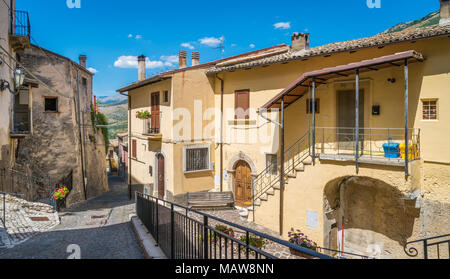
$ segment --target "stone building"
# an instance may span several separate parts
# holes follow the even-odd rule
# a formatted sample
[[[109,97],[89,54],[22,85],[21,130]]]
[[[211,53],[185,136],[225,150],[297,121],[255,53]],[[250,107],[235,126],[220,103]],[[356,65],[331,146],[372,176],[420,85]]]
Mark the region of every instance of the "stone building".
[[[103,136],[100,129],[95,126],[95,112],[92,112],[93,97],[92,88],[93,74],[86,69],[86,55],[80,55],[80,64],[76,63],[65,57],[32,44],[29,48],[18,51],[17,58],[26,70],[30,79],[35,81],[32,87],[23,88],[14,100],[13,121],[14,128],[12,136],[17,138],[16,155],[16,168],[25,168],[33,177],[48,176],[51,184],[58,184],[71,177],[72,190],[67,201],[67,205],[79,201],[99,195],[108,189],[106,170],[106,151]],[[29,195],[31,199],[41,199],[48,195],[47,186],[51,188],[56,185],[42,185],[41,189],[34,189]]]

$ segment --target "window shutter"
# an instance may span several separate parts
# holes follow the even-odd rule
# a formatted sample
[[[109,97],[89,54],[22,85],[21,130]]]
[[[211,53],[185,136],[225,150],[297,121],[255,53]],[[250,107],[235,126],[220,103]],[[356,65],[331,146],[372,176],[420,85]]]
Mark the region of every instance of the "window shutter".
[[[132,140],[132,156],[133,158],[137,158],[137,142],[136,140]]]
[[[249,90],[238,90],[240,91],[235,91],[235,119],[249,119],[249,115],[250,97]]]

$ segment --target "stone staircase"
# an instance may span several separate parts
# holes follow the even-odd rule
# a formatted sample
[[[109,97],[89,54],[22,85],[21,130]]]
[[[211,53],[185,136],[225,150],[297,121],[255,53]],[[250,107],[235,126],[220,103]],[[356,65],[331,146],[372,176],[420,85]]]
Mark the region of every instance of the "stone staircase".
[[[284,174],[285,182],[285,187],[288,187],[289,181],[298,177],[298,175],[306,170],[307,166],[312,165],[313,162],[310,150],[310,133],[308,132],[301,137],[285,151],[285,159],[284,166],[285,170]],[[255,193],[254,194],[254,201],[253,206],[247,208],[238,209],[242,218],[249,218],[250,212],[255,210],[270,199],[270,196],[274,196],[276,192],[280,190],[280,180],[281,176],[279,174],[275,175],[270,172],[274,167],[270,165],[254,179],[253,185]],[[280,163],[277,163],[277,170],[281,169]]]

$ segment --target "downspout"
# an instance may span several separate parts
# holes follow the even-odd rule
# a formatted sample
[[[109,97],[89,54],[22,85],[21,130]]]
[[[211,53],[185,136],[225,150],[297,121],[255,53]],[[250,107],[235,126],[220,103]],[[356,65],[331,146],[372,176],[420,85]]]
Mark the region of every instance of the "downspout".
[[[221,82],[221,103],[220,110],[221,108],[220,121],[220,126],[221,124],[220,131],[220,192],[223,192],[223,108],[224,88],[224,80],[222,79],[216,74],[216,78],[220,80]]]
[[[131,186],[131,157],[130,152],[132,147],[131,142],[131,96],[122,92],[118,92],[122,95],[127,97],[128,99],[128,153],[128,179],[128,193],[130,201],[132,199]]]

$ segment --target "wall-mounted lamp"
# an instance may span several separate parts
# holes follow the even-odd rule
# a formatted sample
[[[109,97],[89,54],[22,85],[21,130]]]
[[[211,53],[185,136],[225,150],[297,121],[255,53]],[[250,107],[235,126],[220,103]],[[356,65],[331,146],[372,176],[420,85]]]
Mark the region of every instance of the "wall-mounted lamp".
[[[395,83],[396,81],[396,79],[394,78],[388,78],[387,82],[388,80],[388,82]]]
[[[23,84],[25,79],[25,72],[21,69],[19,68],[18,67],[14,73],[14,89],[11,88],[10,83],[6,80],[0,80],[0,91],[5,91],[3,90],[9,89],[10,92],[15,95]]]

